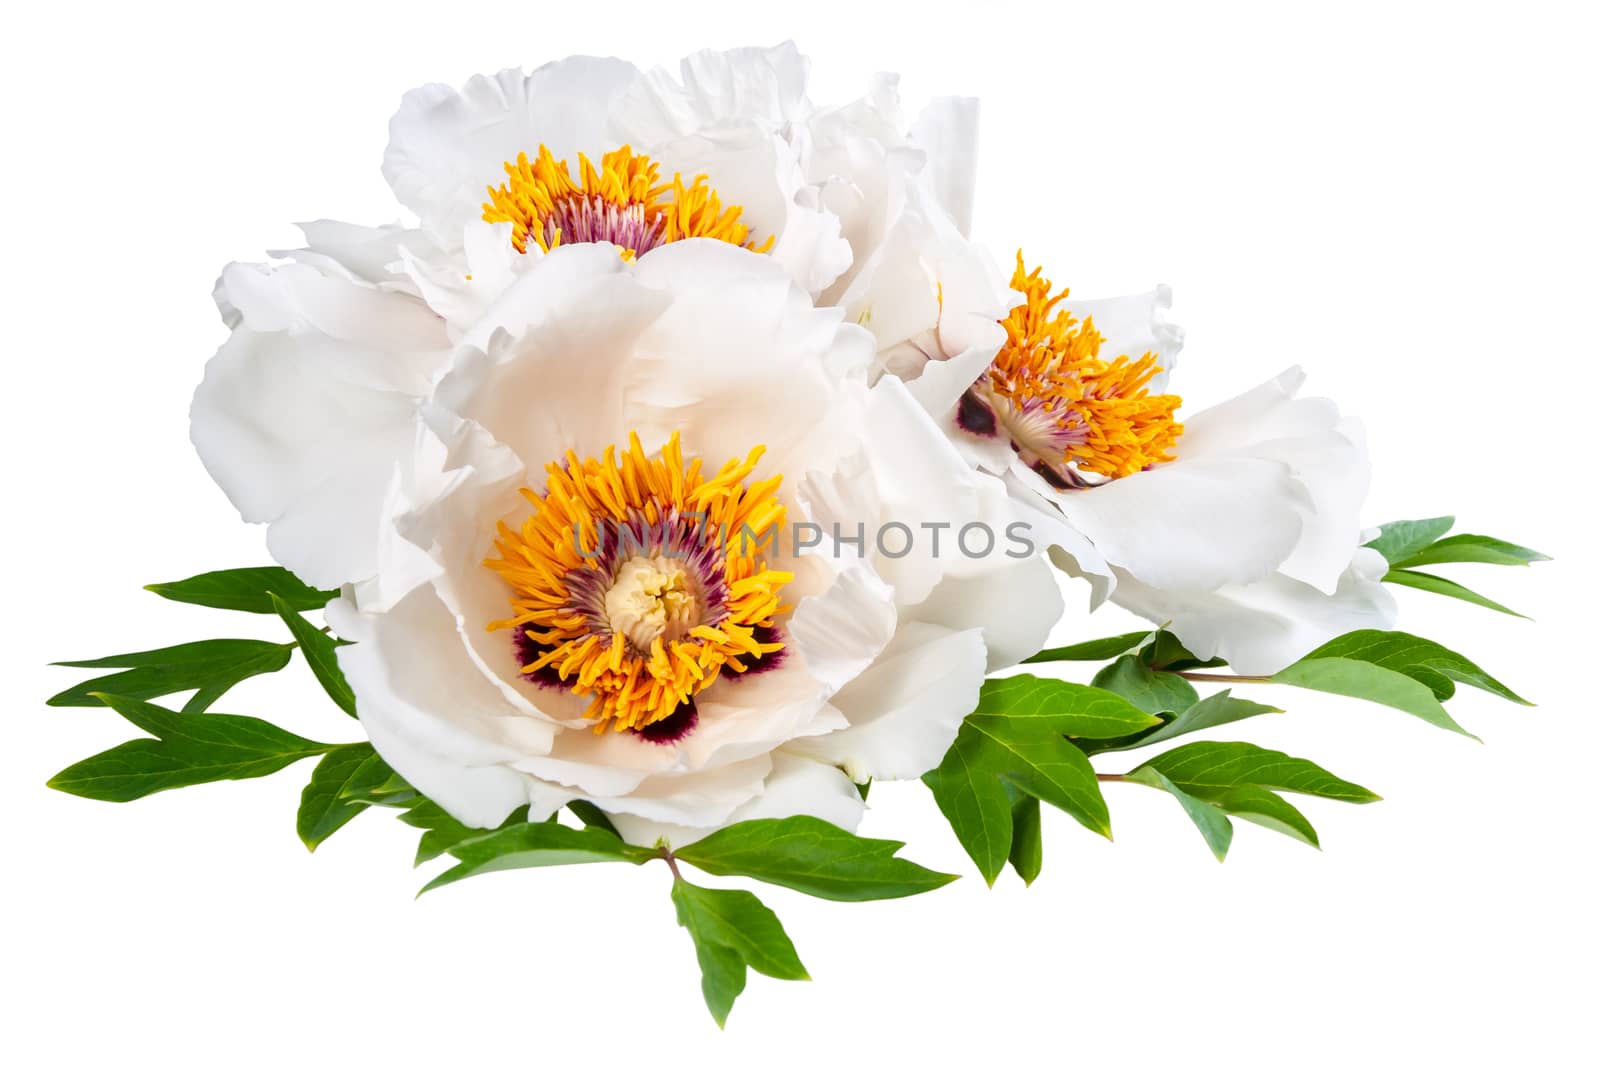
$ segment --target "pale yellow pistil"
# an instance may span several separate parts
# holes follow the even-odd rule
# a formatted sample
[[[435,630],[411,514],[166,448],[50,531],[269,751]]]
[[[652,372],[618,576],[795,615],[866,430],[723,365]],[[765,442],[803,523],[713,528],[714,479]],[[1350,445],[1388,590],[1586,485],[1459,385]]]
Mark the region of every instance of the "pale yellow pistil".
[[[679,563],[657,557],[636,556],[622,565],[604,600],[605,613],[613,634],[625,636],[636,651],[649,651],[658,638],[670,643],[681,640],[699,624],[700,607],[690,577]]]

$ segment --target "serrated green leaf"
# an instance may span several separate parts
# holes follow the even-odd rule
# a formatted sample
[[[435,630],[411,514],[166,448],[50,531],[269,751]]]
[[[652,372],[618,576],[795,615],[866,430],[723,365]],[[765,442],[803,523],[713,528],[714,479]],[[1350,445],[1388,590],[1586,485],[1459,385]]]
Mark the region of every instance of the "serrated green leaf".
[[[1401,673],[1425,685],[1441,702],[1455,695],[1454,682],[1459,682],[1522,705],[1532,705],[1467,658],[1433,641],[1403,632],[1379,630],[1359,630],[1336,638],[1308,654],[1302,661],[1334,657],[1363,661]]]
[[[1090,753],[1128,750],[1164,742],[1180,736],[1268,713],[1282,713],[1282,709],[1231,696],[1228,688],[1200,700],[1183,712],[1148,732],[1119,740],[1096,744]]]
[[[1177,801],[1200,832],[1218,861],[1225,861],[1233,835],[1232,824],[1220,808],[1189,794],[1159,770],[1146,765],[1129,773],[1126,779],[1164,790]]]
[[[1033,664],[1066,661],[1100,661],[1112,658],[1132,650],[1145,641],[1151,633],[1147,631],[1141,631],[1043,650],[1025,660],[1020,664]]]
[[[1008,859],[1014,870],[1026,885],[1031,885],[1042,870],[1042,826],[1039,800],[1031,796],[1022,795],[1012,804],[1012,840]]]
[[[678,858],[714,875],[749,877],[826,899],[850,902],[898,898],[930,891],[956,879],[956,875],[934,872],[895,855],[904,842],[864,838],[815,817],[799,816],[787,818],[751,820],[728,826],[674,852]]]
[[[1383,578],[1384,582],[1396,584],[1467,602],[1509,615],[1526,619],[1525,615],[1453,581],[1433,575],[1406,569],[1390,569]]]
[[[312,624],[294,610],[290,603],[272,591],[268,596],[274,608],[298,643],[312,672],[327,694],[339,708],[352,717],[357,717],[355,696],[338,664],[334,639]]]
[[[319,610],[338,595],[337,591],[315,589],[305,584],[287,570],[276,566],[267,566],[215,571],[197,575],[178,581],[148,585],[146,589],[169,600],[222,609],[253,613],[268,614],[277,612],[270,597],[274,592],[296,611]]]
[[[217,639],[89,660],[55,663],[70,668],[124,668],[123,672],[102,676],[75,685],[46,700],[48,705],[62,707],[99,706],[95,693],[106,693],[137,699],[150,699],[194,689],[202,689],[212,702],[230,687],[252,676],[281,670],[289,661],[293,645],[245,639]]]
[[[1253,786],[1310,795],[1354,803],[1373,802],[1381,798],[1365,788],[1337,777],[1314,763],[1250,744],[1233,742],[1195,742],[1175,748],[1152,758],[1128,775],[1148,770],[1158,771],[1187,793],[1205,801],[1217,801],[1239,786]]]
[[[354,789],[387,776],[391,771],[368,742],[337,746],[324,755],[317,764],[302,794],[296,821],[297,834],[309,850],[313,851],[325,840],[370,805],[365,801],[351,798]]]
[[[679,877],[673,881],[672,896],[679,924],[687,929],[694,943],[702,971],[702,990],[706,1003],[719,1026],[723,1026],[735,1000],[744,987],[746,966],[772,978],[787,980],[809,980],[809,976],[779,920],[757,897],[747,891],[710,889],[697,886]]]
[[[310,741],[256,718],[224,714],[183,714],[137,699],[106,694],[100,700],[156,739],[135,739],[66,768],[48,782],[49,786],[78,796],[121,803],[165,790],[208,782],[262,777],[304,758],[323,754],[338,746]]]
[[[1199,701],[1198,693],[1190,682],[1174,673],[1154,670],[1137,655],[1124,655],[1097,673],[1092,682],[1094,686],[1110,691],[1126,699],[1136,708],[1149,714],[1176,713],[1187,710]]]
[[[1380,535],[1365,545],[1377,551],[1392,564],[1405,560],[1442,537],[1450,530],[1456,520],[1452,515],[1432,518],[1391,522],[1381,526]]]
[[[1438,540],[1393,563],[1398,568],[1410,569],[1417,566],[1453,563],[1474,563],[1507,566],[1525,566],[1534,562],[1551,560],[1545,554],[1492,537],[1473,534],[1460,534]]]
[[[516,825],[452,844],[448,850],[460,862],[425,885],[419,894],[478,875],[506,870],[601,862],[630,862],[635,864],[657,857],[657,853],[627,845],[615,835],[597,827],[575,829],[547,822]]]

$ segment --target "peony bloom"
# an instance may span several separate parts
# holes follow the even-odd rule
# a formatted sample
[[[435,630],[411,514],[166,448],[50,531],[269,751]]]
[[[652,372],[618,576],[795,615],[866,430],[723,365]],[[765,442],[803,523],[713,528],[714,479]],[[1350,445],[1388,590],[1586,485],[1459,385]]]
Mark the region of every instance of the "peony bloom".
[[[394,567],[417,583],[380,611],[349,594],[329,608],[330,624],[354,644],[339,651],[366,730],[383,757],[420,790],[467,824],[490,827],[524,804],[536,820],[578,797],[597,803],[631,841],[681,843],[730,821],[806,813],[853,827],[863,806],[852,781],[917,777],[941,760],[988,671],[1036,651],[1062,608],[1048,565],[1038,554],[953,553],[955,534],[970,527],[1003,532],[1014,515],[1000,482],[971,469],[897,379],[867,387],[873,340],[834,309],[819,309],[774,259],[728,242],[703,240],[670,243],[630,260],[604,244],[560,245],[522,274],[455,352],[421,414],[408,506],[394,528],[414,554]],[[893,521],[915,534],[947,533],[939,553],[924,538],[877,538]]]
[[[1379,555],[1364,548],[1359,513],[1370,475],[1362,429],[1326,399],[1296,397],[1304,377],[1296,368],[1243,395],[1177,422],[1178,397],[1164,391],[1183,336],[1163,318],[1170,299],[1165,287],[1144,296],[1071,304],[1037,271],[1027,272],[1020,259],[1011,286],[1022,298],[1001,323],[1006,339],[992,359],[975,349],[928,364],[910,387],[977,469],[1003,475],[1016,498],[1038,509],[1034,522],[1057,546],[1052,555],[1067,571],[1091,581],[1097,602],[1106,598],[1171,629],[1200,657],[1222,656],[1243,673],[1273,672],[1338,634],[1393,625],[1394,603],[1380,583],[1385,568]]]
[[[306,246],[276,265],[229,265],[219,282],[216,300],[233,335],[212,361],[192,407],[192,438],[206,467],[247,520],[269,524],[269,546],[277,559],[320,587],[353,582],[363,606],[386,608],[406,585],[380,559],[409,555],[385,521],[414,491],[419,412],[454,344],[468,338],[519,278],[559,247],[605,243],[624,259],[642,259],[685,238],[707,239],[762,253],[823,304],[840,305],[879,339],[875,368],[905,362],[940,332],[949,345],[997,345],[1006,294],[982,253],[964,239],[975,156],[973,101],[938,100],[906,131],[890,76],[879,77],[867,99],[839,108],[819,108],[806,97],[807,61],[789,44],[693,54],[677,73],[640,71],[622,60],[573,57],[534,70],[475,77],[460,89],[431,84],[406,94],[392,122],[383,168],[399,201],[415,213],[421,226],[372,228],[325,221],[305,226]],[[941,317],[941,295],[969,313]]]

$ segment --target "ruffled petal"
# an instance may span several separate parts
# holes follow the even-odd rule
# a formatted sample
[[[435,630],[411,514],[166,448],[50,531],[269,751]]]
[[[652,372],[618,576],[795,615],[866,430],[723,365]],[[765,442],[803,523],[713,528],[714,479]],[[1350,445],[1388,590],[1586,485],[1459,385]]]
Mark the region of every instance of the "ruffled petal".
[[[874,665],[834,697],[834,703],[851,723],[848,729],[792,743],[788,750],[823,759],[842,767],[853,782],[917,778],[940,763],[965,718],[977,705],[978,693],[987,670],[983,636],[978,628],[958,632],[933,624],[914,622],[902,626],[893,642]]]
[[[925,151],[927,156],[926,173],[931,188],[943,209],[963,236],[970,236],[976,182],[979,114],[979,100],[973,97],[939,97],[929,103],[912,126],[910,133],[911,141]]]
[[[1172,302],[1172,291],[1167,285],[1161,285],[1145,293],[1101,299],[1065,301],[1063,307],[1081,320],[1092,319],[1096,330],[1104,337],[1101,353],[1110,357],[1125,355],[1136,358],[1148,353],[1155,353],[1161,372],[1148,384],[1151,394],[1165,393],[1184,343],[1184,329],[1170,321],[1167,314]]]
[[[520,805],[531,802],[529,778],[508,766],[524,755],[547,751],[554,739],[553,727],[516,716],[498,691],[467,658],[453,617],[428,589],[418,590],[386,614],[363,614],[347,601],[335,601],[327,610],[329,623],[341,637],[355,642],[338,649],[340,667],[357,696],[362,725],[380,754],[420,791],[463,822],[475,827],[495,826]]]
[[[1156,589],[1203,592],[1229,584],[1248,584],[1267,577],[1291,554],[1301,535],[1306,498],[1289,465],[1281,460],[1239,454],[1188,457],[1087,490],[1050,493],[1071,526],[1086,537],[1105,561]]]
[[[396,467],[409,461],[416,431],[416,406],[449,344],[438,321],[416,298],[294,264],[272,269],[231,264],[219,282],[218,302],[236,330],[208,365],[191,407],[191,437],[204,465],[247,521],[269,524],[268,543],[275,557],[310,583],[327,588],[370,577],[378,567],[384,510]]]
[[[446,249],[460,249],[465,225],[481,218],[487,190],[504,180],[503,164],[515,161],[520,152],[533,156],[541,144],[548,146],[558,159],[574,159],[580,151],[594,158],[616,146],[607,140],[608,121],[615,101],[640,75],[633,65],[617,59],[577,56],[547,64],[526,75],[514,68],[492,76],[476,75],[460,89],[433,83],[407,93],[389,126],[390,135],[382,170],[399,201],[413,211]]]
[[[808,815],[822,819],[847,830],[855,830],[866,807],[853,783],[835,767],[804,757],[777,752],[772,755],[772,768],[759,795],[730,814],[724,825],[743,821]],[[651,821],[627,813],[614,813],[610,817],[618,831],[629,843],[648,847],[662,842],[674,849],[683,847],[716,831],[720,826],[695,827]]]
[[[1252,675],[1276,672],[1329,640],[1357,629],[1392,629],[1397,611],[1393,597],[1381,582],[1388,565],[1374,550],[1360,549],[1331,594],[1277,572],[1254,584],[1226,586],[1211,592],[1183,593],[1156,589],[1124,573],[1111,600],[1155,623],[1164,623],[1200,658],[1222,657],[1239,673]]]
[[[1030,555],[993,572],[975,577],[946,577],[925,601],[906,613],[909,619],[939,625],[957,632],[978,628],[987,652],[987,669],[991,672],[1014,664],[1039,651],[1065,608],[1052,566],[1043,556]]]

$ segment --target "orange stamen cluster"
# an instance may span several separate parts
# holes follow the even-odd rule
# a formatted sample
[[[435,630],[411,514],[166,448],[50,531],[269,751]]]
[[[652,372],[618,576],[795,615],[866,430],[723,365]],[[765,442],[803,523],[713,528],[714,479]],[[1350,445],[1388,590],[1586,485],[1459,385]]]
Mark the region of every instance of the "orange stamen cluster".
[[[1052,295],[1052,283],[1037,270],[1027,272],[1020,252],[1010,286],[1025,297],[1002,322],[1008,338],[979,384],[1009,401],[1015,408],[1042,411],[1060,428],[1064,457],[1051,460],[1108,478],[1123,477],[1172,458],[1172,449],[1183,428],[1173,417],[1182,399],[1172,394],[1150,395],[1149,383],[1161,371],[1152,352],[1135,359],[1123,355],[1109,361],[1099,357],[1103,339],[1090,318],[1082,321],[1058,306],[1069,294],[1065,288]]]
[[[750,228],[741,222],[741,206],[724,207],[704,174],[687,183],[679,173],[669,182],[661,182],[658,163],[626,146],[603,155],[597,169],[586,155],[579,154],[579,178],[574,180],[566,160],[557,160],[544,144],[531,162],[525,153],[504,165],[508,180],[498,188],[488,188],[489,201],[483,205],[483,221],[513,223],[512,243],[519,252],[527,252],[529,240],[547,252],[565,242],[608,240],[622,248],[625,257],[639,256],[660,244],[695,237],[712,238],[765,253],[774,245],[772,236],[758,246],[750,241]]]
[[[539,654],[525,663],[524,673],[552,670],[574,694],[593,697],[585,716],[594,720],[595,731],[641,729],[667,717],[725,672],[742,673],[784,646],[772,640],[775,617],[787,610],[778,594],[793,574],[768,568],[758,551],[784,522],[785,509],[775,496],[782,476],[748,482],[765,448],[759,446],[705,478],[699,458],[685,463],[676,433],[655,458],[647,457],[636,434],[630,434],[628,448],[621,456],[609,446],[601,459],[579,459],[574,452],[548,466],[544,491],[522,490],[533,511],[517,530],[501,523],[495,545],[500,557],[484,562],[510,586],[514,617],[490,624],[491,629],[519,629]],[[679,583],[676,628],[660,630],[641,647],[638,628],[617,627],[613,589],[641,571],[652,577],[673,576]],[[618,542],[617,533],[625,526],[642,540]],[[632,593],[648,602],[658,588],[644,587]]]

